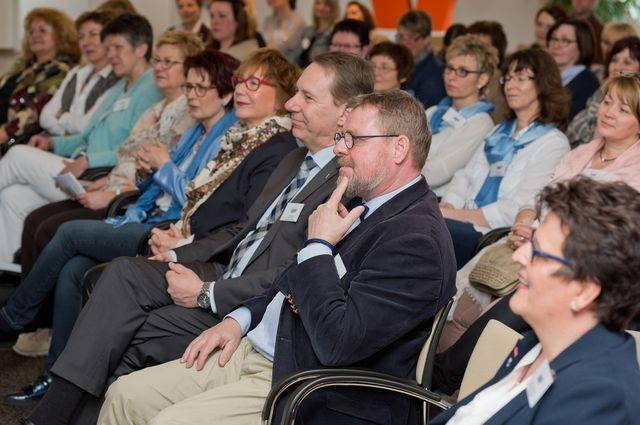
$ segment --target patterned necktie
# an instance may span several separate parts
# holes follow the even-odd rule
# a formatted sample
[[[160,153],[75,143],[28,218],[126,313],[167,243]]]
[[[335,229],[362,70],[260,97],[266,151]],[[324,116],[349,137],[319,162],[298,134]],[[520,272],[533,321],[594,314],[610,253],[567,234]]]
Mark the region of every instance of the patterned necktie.
[[[265,236],[271,227],[277,220],[285,209],[288,204],[294,197],[306,181],[311,170],[317,166],[312,157],[307,156],[301,166],[297,175],[284,190],[280,197],[276,202],[271,212],[266,219],[259,222],[257,228],[240,242],[234,251],[230,261],[228,269],[222,277],[226,279],[233,275],[240,261],[250,247]]]

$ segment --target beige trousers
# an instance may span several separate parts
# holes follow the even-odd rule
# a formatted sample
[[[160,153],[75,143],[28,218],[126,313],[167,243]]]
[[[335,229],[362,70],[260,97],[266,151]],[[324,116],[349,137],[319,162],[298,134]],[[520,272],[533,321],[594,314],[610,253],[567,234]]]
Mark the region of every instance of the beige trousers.
[[[143,370],[121,377],[109,387],[98,421],[99,425],[151,424],[155,425],[166,424],[215,424],[222,425],[259,424],[262,407],[271,387],[272,363],[254,349],[244,337],[238,348],[227,364],[223,368],[218,365],[219,350],[210,356],[202,371],[197,371],[195,365],[188,369],[177,360]]]

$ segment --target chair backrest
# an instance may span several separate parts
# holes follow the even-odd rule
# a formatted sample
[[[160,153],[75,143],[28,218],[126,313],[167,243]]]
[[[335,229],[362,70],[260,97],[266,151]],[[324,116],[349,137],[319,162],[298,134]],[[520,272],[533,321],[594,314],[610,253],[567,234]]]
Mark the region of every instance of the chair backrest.
[[[495,374],[504,360],[513,348],[522,335],[497,320],[491,319],[487,324],[476,344],[466,368],[459,392],[458,400],[462,399],[479,388],[491,379]]]
[[[416,379],[417,383],[427,389],[431,389],[431,385],[432,375],[436,351],[447,317],[455,299],[452,297],[436,314],[433,319],[431,331],[422,348],[419,356],[416,371]]]
[[[640,364],[640,333],[639,331],[635,331],[629,330],[627,332],[634,337],[634,338],[636,342],[636,352],[639,364]]]

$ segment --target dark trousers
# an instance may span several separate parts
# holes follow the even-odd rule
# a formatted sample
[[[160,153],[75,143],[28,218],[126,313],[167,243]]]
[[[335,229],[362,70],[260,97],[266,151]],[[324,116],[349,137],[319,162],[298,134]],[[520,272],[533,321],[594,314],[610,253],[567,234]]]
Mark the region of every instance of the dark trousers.
[[[33,267],[37,259],[42,251],[54,236],[60,225],[68,221],[84,219],[89,220],[98,220],[104,218],[107,209],[95,210],[85,208],[77,202],[72,200],[66,200],[46,205],[35,210],[28,215],[24,223],[22,238],[20,260],[22,268],[22,278],[25,279]]]
[[[146,367],[177,359],[181,356],[189,343],[203,331],[217,324],[220,319],[209,310],[184,308],[174,305],[168,293],[165,275],[168,270],[167,263],[152,261],[140,257],[134,258],[121,257],[113,261],[102,274],[76,322],[66,347],[51,370],[55,374],[76,385],[93,396],[100,398],[109,384],[119,376]],[[224,273],[224,266],[212,263],[183,263],[205,281],[214,281]],[[94,411],[75,413],[81,417],[91,417],[100,406],[95,400],[79,408]]]
[[[446,225],[452,237],[458,270],[464,266],[472,257],[474,253],[476,245],[482,234],[474,229],[473,223],[465,222],[449,219],[445,219]]]
[[[444,392],[447,394],[452,394],[460,387],[465,370],[476,344],[489,320],[494,319],[499,321],[520,333],[524,332],[530,328],[528,324],[518,315],[512,312],[509,306],[509,300],[513,294],[513,292],[500,300],[490,309],[478,318],[456,342],[456,343],[443,352],[436,355],[435,360],[433,376],[433,388]]]

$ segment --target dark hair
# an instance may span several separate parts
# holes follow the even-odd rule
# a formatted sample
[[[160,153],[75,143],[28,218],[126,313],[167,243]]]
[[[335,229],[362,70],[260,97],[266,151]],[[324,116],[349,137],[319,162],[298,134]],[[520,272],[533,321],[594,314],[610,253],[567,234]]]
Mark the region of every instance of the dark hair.
[[[357,95],[369,93],[373,92],[375,76],[371,65],[364,59],[352,54],[343,52],[328,52],[316,56],[312,62],[333,73],[333,81],[330,89],[335,105],[340,105],[344,104]]]
[[[195,55],[187,57],[184,62],[184,71],[186,76],[190,70],[194,69],[208,76],[210,83],[215,86],[219,96],[223,97],[229,94],[233,93],[232,77],[240,64],[238,60],[228,54],[215,50],[207,49]],[[229,102],[224,108],[230,110],[233,106],[233,102]]]
[[[202,0],[195,0],[195,1],[198,5],[201,9],[202,8],[203,2]],[[181,0],[175,0],[176,4],[179,5],[179,1]]]
[[[576,19],[564,19],[566,20],[557,21],[549,30],[547,34],[547,46],[549,44],[554,32],[562,25],[568,25],[573,27],[576,35],[576,39],[579,55],[576,64],[581,64],[589,67],[593,61],[596,53],[596,39],[590,24],[584,21]]]
[[[247,11],[245,3],[243,0],[213,0],[210,5],[217,2],[229,3],[231,7],[234,19],[237,25],[232,46],[252,38],[258,39],[256,31],[256,23]],[[214,38],[208,47],[219,49],[219,43]],[[258,43],[261,47],[265,45]]]
[[[87,22],[94,22],[99,24],[104,27],[115,15],[109,11],[88,11],[81,14],[75,21],[75,26],[77,30],[83,25]]]
[[[457,23],[451,25],[446,31],[443,40],[443,44],[445,48],[449,46],[454,39],[460,36],[467,34],[467,27],[462,24]]]
[[[107,36],[114,35],[119,35],[124,37],[134,48],[146,43],[147,49],[145,54],[145,58],[148,62],[152,56],[153,36],[153,31],[149,22],[144,16],[128,13],[124,13],[119,15],[107,23],[103,28],[101,32],[101,39],[104,41]]]
[[[368,55],[369,58],[380,55],[389,57],[394,63],[396,67],[398,80],[406,79],[401,83],[401,87],[404,88],[409,84],[414,66],[414,62],[412,53],[406,46],[388,41],[384,41],[373,46]]]
[[[605,62],[604,75],[605,79],[609,77],[608,69],[613,56],[629,48],[630,56],[640,63],[640,38],[636,36],[630,36],[621,39],[614,43]]]
[[[515,66],[514,71],[518,72],[528,69],[532,71],[534,75],[533,80],[537,90],[540,107],[540,114],[536,121],[543,123],[554,123],[559,129],[564,129],[567,123],[570,103],[570,95],[563,86],[558,66],[549,53],[539,48],[531,48],[518,51],[508,56],[502,66],[502,74],[506,76],[511,67]],[[515,119],[515,112],[510,109],[508,119]]]
[[[550,5],[539,8],[535,16],[536,21],[542,12],[546,13],[553,17],[555,22],[567,19],[567,15],[564,9],[558,6],[553,5]]]
[[[345,12],[345,19],[346,17],[346,12],[350,5],[354,5],[358,7],[363,16],[363,21],[369,25],[373,30],[377,25],[372,13],[368,8],[358,1],[351,1],[346,5]]]
[[[640,193],[623,182],[599,182],[583,177],[578,177],[555,185],[547,186],[539,196],[538,211],[545,206],[559,218],[567,234],[563,245],[563,254],[569,265],[559,270],[556,274],[569,280],[590,281],[600,284],[601,290],[592,307],[600,322],[610,330],[623,331],[629,321],[640,310],[640,286],[638,282],[640,271]]]
[[[106,0],[97,7],[95,11],[106,11],[118,15],[124,13],[128,13],[137,14],[137,10],[134,7],[129,0]]]
[[[508,42],[506,35],[502,26],[500,23],[493,21],[478,21],[471,24],[467,29],[467,34],[478,34],[487,35],[491,40],[491,44],[497,49],[499,64],[503,63]]]
[[[355,34],[357,36],[361,46],[366,46],[370,44],[369,34],[372,28],[366,23],[362,21],[351,19],[345,19],[338,22],[334,27],[331,34],[330,40],[332,40],[334,36],[337,32],[346,32]]]
[[[432,27],[432,23],[430,15],[423,11],[419,10],[411,10],[400,16],[398,23],[398,27],[402,26],[411,32],[417,33],[423,37],[427,37],[431,35]]]

